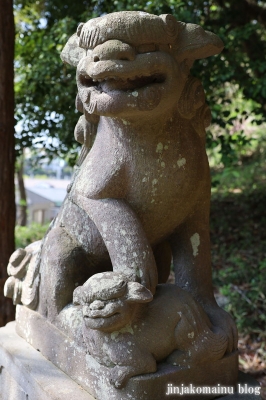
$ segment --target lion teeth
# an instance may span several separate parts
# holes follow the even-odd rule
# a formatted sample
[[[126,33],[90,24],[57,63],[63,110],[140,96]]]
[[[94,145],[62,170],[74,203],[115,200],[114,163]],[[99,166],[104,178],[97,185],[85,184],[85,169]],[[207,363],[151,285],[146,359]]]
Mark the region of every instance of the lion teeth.
[[[128,77],[122,77],[118,75],[112,75],[105,77],[98,78],[94,77],[91,77],[87,75],[83,75],[86,79],[90,79],[92,81],[96,84],[116,82],[124,83],[124,84],[128,83],[132,85],[134,82],[139,81],[143,81],[143,80],[148,78],[152,78],[151,74],[145,73],[143,75],[139,76],[139,75]],[[157,77],[155,76],[152,82],[157,82]],[[148,81],[147,84],[149,83]]]

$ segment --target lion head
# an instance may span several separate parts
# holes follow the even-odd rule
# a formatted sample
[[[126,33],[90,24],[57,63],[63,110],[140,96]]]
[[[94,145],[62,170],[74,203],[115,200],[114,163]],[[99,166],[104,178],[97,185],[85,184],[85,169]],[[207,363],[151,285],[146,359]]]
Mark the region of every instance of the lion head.
[[[163,110],[172,106],[177,103],[183,91],[192,65],[195,59],[207,57],[220,52],[223,46],[221,40],[215,35],[194,24],[186,24],[176,20],[172,15],[165,15],[157,16],[142,12],[125,12],[110,14],[90,20],[84,24],[80,24],[76,34],[72,36],[62,53],[61,57],[66,62],[77,67],[77,81],[79,97],[86,113],[105,116],[119,116],[142,115],[146,112],[157,112],[157,107]]]
[[[211,117],[210,111],[205,102],[204,91],[200,81],[190,76],[190,69],[196,59],[204,58],[219,53],[223,47],[222,41],[214,34],[205,30],[198,25],[180,22],[171,15],[163,15],[157,16],[138,11],[134,12],[123,11],[110,14],[79,24],[77,31],[68,41],[61,54],[62,60],[71,65],[77,67],[77,79],[78,93],[76,103],[77,109],[83,113],[78,122],[75,129],[75,139],[84,146],[77,165],[82,163],[94,140],[100,116],[131,118],[157,118],[160,106],[160,113],[170,110],[177,113],[183,118],[190,119],[194,129],[201,137],[205,138],[205,128],[210,125]]]
[[[115,272],[105,272],[93,275],[84,285],[76,288],[73,294],[73,301],[74,305],[81,305],[84,321],[87,328],[108,332],[118,330],[131,323],[140,305],[152,301],[153,297],[152,293],[145,287],[139,283],[135,282],[129,282],[129,279],[121,273]]]

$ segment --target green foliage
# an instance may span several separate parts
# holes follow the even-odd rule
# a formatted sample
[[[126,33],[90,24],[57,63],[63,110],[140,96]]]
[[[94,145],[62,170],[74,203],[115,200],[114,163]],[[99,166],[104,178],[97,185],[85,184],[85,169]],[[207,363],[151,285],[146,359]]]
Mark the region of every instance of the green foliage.
[[[212,169],[212,178],[216,186],[213,191],[211,210],[211,236],[212,246],[213,280],[214,284],[227,299],[226,309],[232,314],[237,323],[240,332],[252,334],[265,339],[266,311],[266,211],[265,207],[266,201],[265,185],[266,181],[266,166],[264,161],[266,154],[266,139],[265,126],[261,125],[260,130],[256,129],[252,134],[257,140],[252,141],[248,151],[242,153],[237,165],[225,168]],[[217,156],[213,152],[213,157],[217,160]]]
[[[266,299],[265,295],[266,287],[265,283],[266,265],[265,261],[258,265],[254,268],[250,268],[250,263],[238,257],[231,257],[227,260],[228,264],[232,263],[233,267],[231,268],[226,268],[216,281],[220,286],[220,292],[229,299],[226,310],[231,313],[237,324],[238,328],[241,333],[249,333],[256,334],[266,339],[265,329],[266,319],[265,308],[266,310]],[[250,282],[245,284],[242,282]]]
[[[239,330],[243,333],[253,333],[262,337],[265,337],[266,283],[265,277],[266,273],[266,214],[265,209],[266,195],[265,190],[260,189],[241,193],[232,193],[223,198],[218,194],[214,196],[211,211],[211,232],[212,246],[213,280],[215,286],[219,288],[220,293],[227,297],[228,301],[226,308],[233,316],[237,323]]]
[[[250,144],[246,148],[238,149],[238,162],[222,168],[222,155],[219,146],[213,149],[209,149],[208,153],[211,166],[213,194],[219,195],[219,197],[225,197],[232,193],[243,193],[250,194],[255,190],[265,191],[266,175],[265,159],[266,157],[266,127],[264,123],[258,130],[258,126],[254,132],[253,126],[250,126],[251,132],[246,127],[246,135],[244,139]],[[236,143],[235,146],[232,150],[236,151]]]
[[[47,34],[45,29],[36,26],[31,29],[22,28],[24,33],[20,33],[16,48],[16,70],[17,76],[15,84],[16,104],[16,121],[22,123],[22,130],[17,136],[17,150],[38,144],[45,147],[48,152],[57,153],[62,156],[70,151],[70,157],[77,147],[73,139],[73,132],[77,118],[74,103],[76,88],[74,71],[69,69],[62,64],[59,55],[68,38],[75,29],[75,25],[70,19],[66,18],[55,23]]]
[[[16,226],[15,231],[15,240],[16,248],[24,248],[35,241],[41,240],[45,234],[48,228],[49,224],[41,225],[36,223],[32,223],[31,225],[24,227],[20,226]]]
[[[15,0],[15,12],[17,25],[16,46],[16,119],[22,131],[17,134],[17,147],[18,153],[23,147],[42,146],[52,155],[55,151],[61,156],[67,155],[73,164],[77,151],[77,145],[73,138],[73,130],[78,117],[74,109],[74,101],[76,93],[75,74],[74,70],[62,65],[59,55],[67,39],[75,30],[78,23],[105,13],[126,10],[142,10],[156,14],[171,13],[182,21],[196,23],[217,34],[224,40],[225,48],[221,56],[213,57],[196,62],[192,72],[202,80],[206,92],[207,98],[213,113],[213,122],[223,129],[215,140],[209,135],[207,143],[208,147],[220,146],[223,164],[228,165],[237,159],[239,149],[247,144],[244,132],[240,130],[232,135],[232,126],[242,118],[244,110],[240,112],[238,106],[228,96],[228,84],[243,96],[243,108],[251,101],[253,106],[248,108],[259,124],[266,119],[265,101],[266,97],[266,64],[265,60],[266,44],[265,26],[266,22],[266,13],[263,4],[244,0],[216,0],[212,1],[198,0],[187,2],[179,0],[157,0],[136,2],[132,0],[98,1],[94,0],[74,2],[70,0],[41,1],[29,0]]]
[[[207,147],[211,156],[211,149],[217,154],[217,149],[220,156],[218,160],[216,158],[217,166],[220,162],[224,167],[229,167],[238,162],[240,158],[252,144],[252,140],[255,137],[248,133],[253,123],[257,124],[261,119],[261,115],[254,116],[255,103],[251,100],[248,101],[243,98],[243,92],[237,87],[233,87],[233,85],[227,85],[224,95],[227,102],[223,104],[219,103],[212,105],[212,112],[213,116],[216,121],[216,125],[212,125],[210,130],[207,131]]]

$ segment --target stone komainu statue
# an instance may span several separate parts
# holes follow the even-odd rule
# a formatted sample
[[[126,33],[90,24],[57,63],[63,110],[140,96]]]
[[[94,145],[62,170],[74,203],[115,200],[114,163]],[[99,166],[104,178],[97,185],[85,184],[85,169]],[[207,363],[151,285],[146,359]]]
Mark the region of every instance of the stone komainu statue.
[[[73,297],[74,305],[82,305],[83,323],[82,335],[87,351],[101,364],[110,368],[110,382],[117,388],[123,387],[131,376],[157,372],[157,363],[164,360],[169,364],[182,367],[196,366],[205,362],[209,363],[221,360],[227,350],[227,338],[221,329],[212,327],[211,323],[202,308],[187,291],[171,284],[162,284],[157,286],[154,298],[149,290],[137,282],[127,282],[127,278],[120,273],[106,272],[93,275],[84,285],[75,289]]]
[[[68,41],[61,55],[63,61],[77,68],[78,93],[75,106],[82,113],[75,130],[75,137],[83,145],[79,161],[79,168],[58,216],[47,233],[38,254],[31,263],[31,276],[24,288],[23,283],[28,271],[16,276],[16,269],[24,259],[21,254],[13,257],[13,267],[6,285],[6,293],[10,296],[17,292],[16,301],[27,297],[23,291],[31,290],[31,295],[26,305],[34,309],[53,323],[63,308],[72,301],[74,289],[96,273],[112,270],[125,274],[129,281],[138,282],[155,293],[157,283],[164,283],[168,278],[171,260],[173,258],[176,285],[190,292],[196,301],[200,303],[213,325],[223,330],[228,340],[227,354],[236,348],[236,335],[235,326],[229,315],[219,308],[214,300],[212,287],[209,230],[210,176],[208,162],[205,150],[205,128],[210,124],[210,112],[205,102],[204,90],[199,80],[190,75],[190,70],[195,60],[217,54],[224,48],[221,40],[215,35],[196,25],[180,22],[170,15],[155,16],[142,12],[119,12],[93,19],[79,26],[77,32]],[[26,250],[24,257],[30,257],[31,249]]]

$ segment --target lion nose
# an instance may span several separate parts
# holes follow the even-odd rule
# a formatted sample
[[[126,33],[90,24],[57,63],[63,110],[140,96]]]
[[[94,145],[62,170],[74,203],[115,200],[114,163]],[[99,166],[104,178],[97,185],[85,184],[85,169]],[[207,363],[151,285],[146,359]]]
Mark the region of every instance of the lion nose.
[[[109,40],[99,45],[94,48],[93,53],[93,58],[94,62],[106,60],[123,60],[132,61],[135,59],[136,53],[134,48],[128,44],[122,42],[118,40]]]
[[[103,301],[99,300],[95,300],[94,302],[90,304],[90,309],[93,310],[100,310],[104,308],[105,307],[105,303]]]

